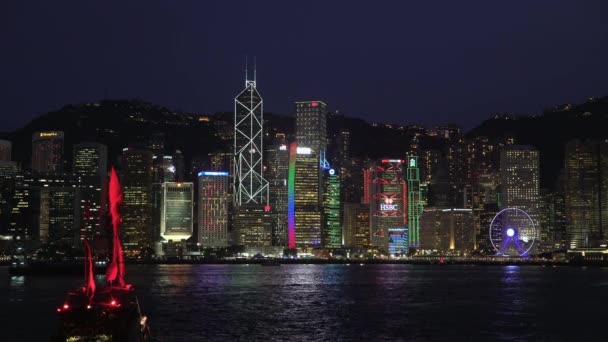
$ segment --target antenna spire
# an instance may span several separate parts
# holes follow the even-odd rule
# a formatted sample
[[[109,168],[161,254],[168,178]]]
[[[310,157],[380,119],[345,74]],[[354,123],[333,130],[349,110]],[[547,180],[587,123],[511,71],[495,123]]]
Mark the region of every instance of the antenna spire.
[[[257,81],[256,77],[257,65],[257,59],[255,55],[254,58],[254,76],[253,81],[255,82]]]
[[[248,78],[248,55],[244,56],[246,57],[245,66],[245,78],[247,84]]]

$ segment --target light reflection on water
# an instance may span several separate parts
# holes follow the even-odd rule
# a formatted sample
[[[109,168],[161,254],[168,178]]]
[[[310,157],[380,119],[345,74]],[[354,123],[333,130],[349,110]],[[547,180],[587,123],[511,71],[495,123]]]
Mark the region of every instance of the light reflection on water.
[[[344,341],[357,340],[404,340],[425,341],[458,340],[586,340],[574,334],[583,332],[590,339],[600,333],[603,322],[599,304],[608,302],[608,294],[604,287],[608,274],[605,269],[595,268],[580,269],[571,267],[547,268],[532,266],[501,266],[375,265],[284,265],[280,267],[265,267],[257,265],[176,265],[127,266],[127,280],[136,287],[143,310],[150,317],[153,331],[159,341],[286,340]],[[54,308],[62,301],[68,289],[81,285],[82,277],[9,277],[5,269],[0,269],[2,298],[0,302],[0,321],[10,326],[7,340],[34,340],[47,337],[54,325]],[[17,323],[32,319],[39,323],[39,329],[21,328]],[[587,311],[588,315],[572,315],[563,313]]]

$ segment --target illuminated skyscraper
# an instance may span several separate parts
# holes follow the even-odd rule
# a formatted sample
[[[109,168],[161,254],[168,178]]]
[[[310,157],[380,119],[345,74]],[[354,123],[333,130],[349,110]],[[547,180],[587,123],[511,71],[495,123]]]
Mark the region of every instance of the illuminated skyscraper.
[[[228,205],[230,193],[230,178],[228,172],[216,171],[203,171],[198,174],[199,185],[198,222],[198,241],[203,248],[210,247],[226,247],[228,244]]]
[[[152,197],[153,157],[152,152],[148,150],[131,147],[123,149],[122,160],[122,181],[124,198],[123,213],[123,222],[121,231],[124,248],[126,253],[133,255],[138,254],[141,249],[147,247],[151,247],[156,237],[157,232],[153,232],[152,221]]]
[[[11,161],[12,145],[12,141],[0,140],[0,235],[8,235],[11,209],[11,205],[15,183],[15,179],[18,169],[17,162]]]
[[[319,160],[310,147],[305,147],[292,143],[290,146],[290,159],[289,179],[290,183],[289,194],[289,229],[295,233],[295,244],[297,248],[308,249],[321,246],[321,210],[319,194],[319,177],[320,167]]]
[[[293,165],[294,179],[294,194],[293,198],[295,241],[297,247],[306,250],[321,246],[321,237],[322,221],[321,206],[323,198],[323,169],[330,168],[325,156],[327,144],[327,107],[325,103],[320,101],[303,101],[296,103],[296,145],[292,144],[290,148],[295,149],[295,161]]]
[[[343,235],[344,245],[350,248],[354,251],[365,252],[370,245],[370,215],[369,206],[357,203],[348,203],[344,205],[344,228]]]
[[[431,253],[443,255],[447,254],[464,255],[469,255],[474,250],[475,238],[475,230],[473,213],[471,209],[436,208],[430,207],[425,209],[422,215],[420,234],[420,250]]]
[[[521,209],[528,213],[538,228],[537,231],[541,231],[544,227],[539,227],[540,201],[539,193],[540,189],[539,168],[539,151],[530,146],[515,145],[511,145],[504,148],[501,152],[500,163],[500,167],[502,190],[502,206],[505,208],[516,208]],[[537,236],[537,245],[541,244],[540,236]]]
[[[80,143],[73,146],[73,170],[74,174],[80,177],[80,225],[81,223],[80,232],[81,238],[88,237],[91,241],[95,236],[100,237],[103,232],[101,226],[104,214],[103,207],[106,198],[105,181],[107,174],[107,147],[99,143]]]
[[[64,151],[64,133],[61,131],[49,131],[45,132],[35,132],[32,136],[32,171],[35,173],[58,174],[63,173]]]
[[[246,72],[245,88],[235,99],[234,122],[234,196],[235,200],[234,219],[234,227],[238,243],[249,247],[270,246],[272,237],[271,208],[269,204],[269,189],[267,180],[263,176],[264,167],[263,162],[263,101],[256,87],[256,79],[254,70],[254,78],[250,81]]]
[[[10,231],[17,240],[46,242],[51,240],[55,243],[71,246],[80,246],[79,221],[79,178],[71,175],[36,174],[24,173],[16,176],[15,195]]]
[[[323,224],[322,239],[323,247],[331,249],[340,248],[342,245],[342,229],[340,217],[340,177],[334,169],[326,170],[323,204]]]
[[[238,207],[244,204],[253,204],[264,205],[268,204],[268,184],[263,175],[263,101],[257,90],[255,76],[253,80],[249,80],[246,74],[245,89],[235,98],[234,123],[234,147],[235,205]]]
[[[418,248],[420,244],[420,218],[423,212],[422,197],[420,189],[420,184],[418,162],[417,156],[409,155],[407,158],[407,204],[408,212],[407,210],[409,243],[410,247]]]
[[[406,228],[407,224],[407,188],[404,176],[403,160],[399,159],[384,159],[370,168],[370,207],[371,229],[371,239],[372,243],[375,247],[382,248],[385,253],[388,253],[389,233],[389,229],[394,228]]]
[[[161,188],[161,217],[160,234],[164,240],[176,242],[186,240],[192,236],[193,230],[193,194],[194,188],[193,183],[181,182],[163,182]]]
[[[237,236],[237,244],[253,248],[271,246],[272,230],[272,214],[269,206],[262,206],[255,204],[242,204],[234,214],[234,218],[233,222]]]
[[[19,170],[17,163],[12,161],[0,160],[0,235],[12,236],[9,234],[11,211],[14,201],[15,183],[17,174]]]
[[[295,103],[296,107],[296,140],[299,145],[309,147],[319,156],[321,155],[321,151],[325,152],[327,145],[327,105],[321,101],[303,101]]]
[[[608,229],[608,142],[587,141],[583,142],[576,140],[565,143],[565,169],[564,178],[566,227],[569,241],[568,248],[578,248],[599,247],[605,240]]]
[[[275,143],[269,147],[267,151],[268,159],[268,166],[267,177],[269,182],[270,196],[270,202],[273,212],[273,236],[272,240],[274,246],[282,246],[286,247],[288,244],[288,184],[289,152],[288,146],[283,139],[278,139]]]
[[[0,140],[0,161],[11,161],[12,146],[12,142],[10,141],[4,140]]]

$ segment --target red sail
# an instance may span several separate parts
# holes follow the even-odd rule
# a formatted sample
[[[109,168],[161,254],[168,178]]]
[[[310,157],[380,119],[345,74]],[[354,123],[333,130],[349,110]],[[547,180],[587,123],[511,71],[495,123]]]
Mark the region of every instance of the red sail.
[[[119,285],[124,287],[124,268],[122,250],[119,235],[119,224],[121,223],[121,219],[119,209],[123,201],[123,196],[118,177],[114,168],[112,166],[109,185],[109,203],[113,232],[113,248],[112,259],[106,272],[106,277],[107,281],[112,282],[118,278]]]
[[[86,290],[86,294],[89,299],[92,299],[94,295],[96,287],[94,279],[94,271],[92,261],[92,255],[90,246],[87,239],[84,240],[85,254],[86,263],[85,276],[85,280],[87,283]]]

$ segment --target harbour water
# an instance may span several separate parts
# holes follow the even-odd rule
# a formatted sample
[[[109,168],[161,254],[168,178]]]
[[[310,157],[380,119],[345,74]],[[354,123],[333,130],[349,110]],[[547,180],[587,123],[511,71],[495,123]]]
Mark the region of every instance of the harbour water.
[[[459,341],[606,341],[606,305],[608,301],[608,268],[583,267],[421,265],[351,265],[284,265],[280,267],[266,267],[255,265],[127,265],[127,280],[136,287],[142,308],[149,317],[155,341]],[[55,308],[62,302],[67,290],[82,285],[82,277],[9,276],[7,267],[0,269],[0,320],[2,341],[47,341],[56,325]]]

